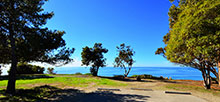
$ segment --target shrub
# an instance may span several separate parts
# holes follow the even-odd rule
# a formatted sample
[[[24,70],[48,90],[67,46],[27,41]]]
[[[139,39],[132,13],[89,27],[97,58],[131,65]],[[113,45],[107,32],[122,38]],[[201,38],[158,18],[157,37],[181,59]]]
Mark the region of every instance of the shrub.
[[[73,75],[84,75],[82,73],[78,72]]]
[[[137,76],[136,80],[139,81],[141,81],[141,76]]]
[[[132,75],[131,78],[137,78],[138,77],[142,79],[165,79],[161,76],[162,77],[158,77],[146,74],[141,74],[143,75]],[[172,79],[172,78],[171,77],[171,79]]]
[[[49,68],[47,68],[47,73],[50,74],[56,74],[58,72],[54,72],[54,68],[47,67]]]
[[[90,75],[91,76],[93,74],[89,73],[85,73],[84,75]]]
[[[16,74],[43,74],[43,73],[45,69],[45,68],[40,66],[28,64],[26,63],[20,63],[17,65]]]
[[[150,79],[154,76],[151,75],[146,74],[142,75],[145,77],[144,78]]]
[[[116,79],[124,79],[125,78],[124,75],[114,75],[113,77]]]
[[[131,78],[136,78],[140,75],[132,75]]]

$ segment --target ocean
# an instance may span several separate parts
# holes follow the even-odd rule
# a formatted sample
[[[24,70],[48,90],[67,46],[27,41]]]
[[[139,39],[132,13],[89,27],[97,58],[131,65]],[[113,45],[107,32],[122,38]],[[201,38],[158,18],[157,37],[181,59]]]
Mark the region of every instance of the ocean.
[[[154,76],[158,76],[169,77],[167,78],[171,77],[173,79],[193,80],[202,80],[202,75],[200,71],[196,69],[188,67],[133,67],[130,72],[128,76],[144,74],[149,74]],[[55,68],[55,70],[57,73],[58,74],[73,74],[79,72],[85,74],[85,73],[89,73],[90,69],[89,67],[57,67],[59,68]],[[124,69],[111,67],[104,67],[99,69],[98,76],[106,76],[123,75],[124,73]]]

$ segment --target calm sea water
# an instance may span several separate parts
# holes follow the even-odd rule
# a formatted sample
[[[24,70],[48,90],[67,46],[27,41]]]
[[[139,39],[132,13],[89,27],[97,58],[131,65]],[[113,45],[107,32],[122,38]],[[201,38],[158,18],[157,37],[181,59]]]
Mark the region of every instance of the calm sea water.
[[[173,79],[181,79],[198,80],[202,80],[202,76],[200,71],[196,69],[188,67],[133,67],[130,72],[129,75],[129,76],[136,75],[144,74],[148,74],[156,76],[171,77]],[[83,67],[66,67],[62,68],[55,68],[55,71],[57,71],[57,74],[73,74],[79,72],[84,74],[85,73],[89,73],[90,68],[88,66],[87,68]],[[98,73],[99,76],[110,76],[119,75],[123,75],[124,71],[124,69],[111,67],[105,67],[100,69]]]

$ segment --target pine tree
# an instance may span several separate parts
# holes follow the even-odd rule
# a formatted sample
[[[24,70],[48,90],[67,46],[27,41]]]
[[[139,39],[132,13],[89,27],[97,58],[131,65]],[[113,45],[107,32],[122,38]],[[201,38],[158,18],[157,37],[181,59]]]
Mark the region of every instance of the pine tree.
[[[64,31],[50,30],[44,26],[47,22],[47,20],[53,17],[54,13],[52,12],[49,13],[44,11],[42,7],[47,0],[1,0],[0,5],[0,49],[0,63],[7,64],[11,64],[11,68],[9,72],[9,79],[6,92],[11,94],[15,94],[16,72],[17,62],[44,62],[55,65],[60,64],[65,64],[73,60],[70,57],[74,50],[73,48],[71,49],[65,47],[66,43],[62,37],[65,33]]]

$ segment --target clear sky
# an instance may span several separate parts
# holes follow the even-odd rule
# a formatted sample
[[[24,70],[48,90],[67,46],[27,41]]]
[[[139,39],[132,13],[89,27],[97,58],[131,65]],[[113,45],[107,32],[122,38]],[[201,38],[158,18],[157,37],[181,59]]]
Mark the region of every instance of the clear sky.
[[[51,29],[55,30],[63,30],[67,33],[63,38],[65,39],[68,47],[72,47],[76,49],[72,57],[76,61],[66,66],[80,66],[81,55],[82,47],[88,46],[91,47],[96,43],[102,43],[104,48],[106,48],[110,51],[104,56],[107,58],[107,62],[108,66],[113,66],[112,64],[116,55],[116,47],[122,43],[124,43],[131,46],[134,50],[136,52],[134,58],[136,62],[134,66],[160,67],[175,66],[161,56],[154,54],[158,47],[163,47],[164,45],[162,41],[163,37],[168,31],[169,27],[168,16],[168,12],[169,8],[172,4],[167,0],[50,0],[44,5],[45,11],[53,11],[56,15],[51,19],[49,20],[46,26]]]

